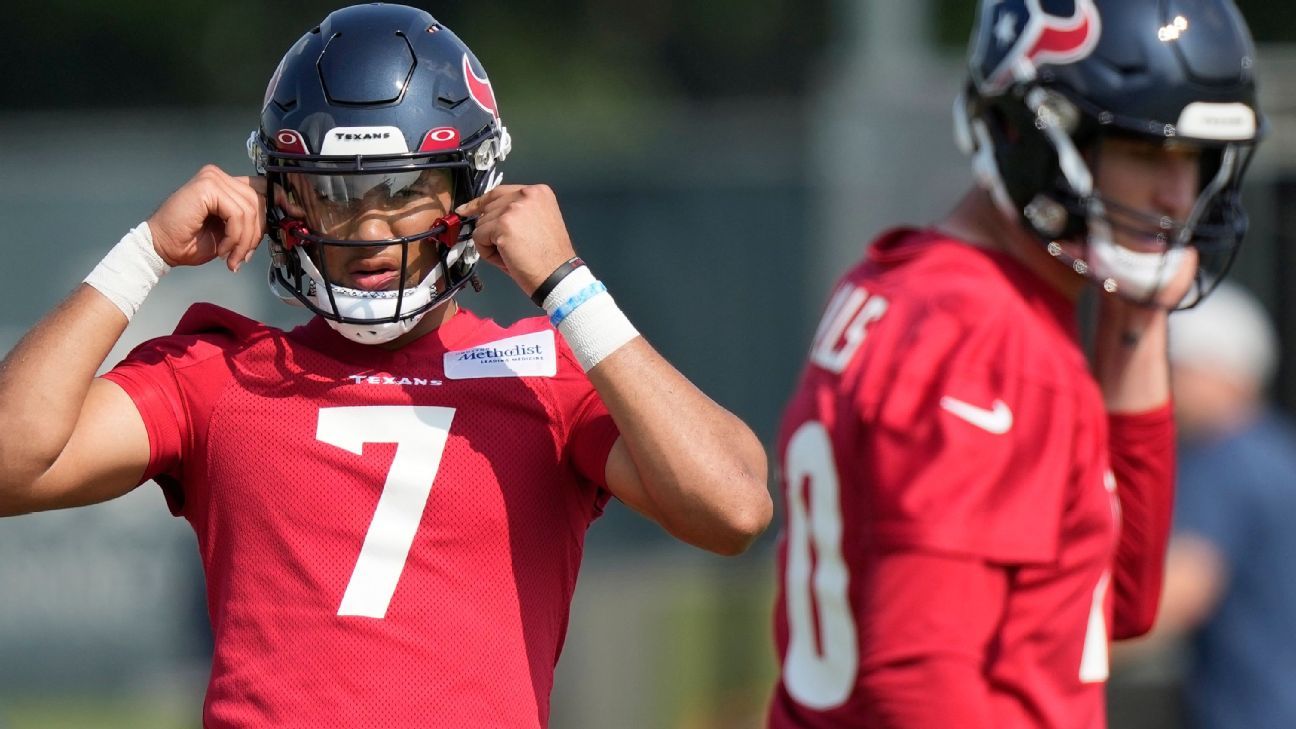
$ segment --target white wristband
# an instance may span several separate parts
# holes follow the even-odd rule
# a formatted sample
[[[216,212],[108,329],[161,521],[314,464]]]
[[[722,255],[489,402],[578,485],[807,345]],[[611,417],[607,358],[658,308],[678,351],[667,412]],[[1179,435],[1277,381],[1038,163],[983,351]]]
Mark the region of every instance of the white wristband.
[[[566,276],[545,299],[544,308],[551,321],[570,346],[583,370],[587,372],[606,357],[637,336],[638,332],[619,308],[602,283],[595,279],[587,266],[582,266]]]
[[[156,251],[148,225],[145,221],[129,231],[108,253],[83,281],[102,293],[117,306],[130,321],[152,289],[171,267],[163,261]]]

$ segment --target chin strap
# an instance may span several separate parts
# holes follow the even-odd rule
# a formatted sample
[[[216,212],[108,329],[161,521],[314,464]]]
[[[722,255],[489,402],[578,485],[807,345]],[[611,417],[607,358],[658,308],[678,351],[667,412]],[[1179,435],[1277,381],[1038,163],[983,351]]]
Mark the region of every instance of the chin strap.
[[[468,243],[472,243],[471,238],[479,216],[470,216],[464,217],[451,213],[439,220],[436,225],[444,225],[444,230],[434,236],[435,240],[444,247],[447,252],[452,250],[466,238]],[[480,293],[484,287],[475,271],[469,276],[469,282],[475,292]],[[470,264],[475,264],[479,256],[473,243],[460,254],[465,257],[471,257]],[[445,267],[449,265],[448,252],[440,266]]]
[[[455,213],[450,213],[434,223],[433,228],[442,227],[441,232],[434,234],[433,238],[447,249],[453,248],[461,239],[461,233],[470,236],[475,228],[478,216],[462,217]]]

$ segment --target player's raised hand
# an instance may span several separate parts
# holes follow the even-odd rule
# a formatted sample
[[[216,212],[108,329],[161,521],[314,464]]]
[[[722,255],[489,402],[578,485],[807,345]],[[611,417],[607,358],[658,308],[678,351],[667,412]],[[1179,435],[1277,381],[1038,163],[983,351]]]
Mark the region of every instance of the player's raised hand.
[[[528,296],[557,268],[575,254],[554,193],[546,184],[533,185],[502,185],[460,207],[456,212],[463,216],[479,216],[473,239],[482,258],[503,269]]]
[[[264,236],[266,183],[263,177],[237,177],[229,175],[214,165],[206,165],[192,178],[172,194],[147,221],[157,254],[171,266],[199,266],[220,256],[231,271],[237,271],[250,257]]]

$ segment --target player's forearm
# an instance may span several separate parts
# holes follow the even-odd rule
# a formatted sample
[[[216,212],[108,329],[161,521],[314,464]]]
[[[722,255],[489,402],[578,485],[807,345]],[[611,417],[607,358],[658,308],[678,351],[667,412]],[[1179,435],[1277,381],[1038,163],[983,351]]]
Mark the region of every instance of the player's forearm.
[[[1141,635],[1151,629],[1155,618],[1163,580],[1165,557],[1171,524],[1174,482],[1175,449],[1172,413],[1167,406],[1160,409],[1137,415],[1118,415],[1110,418],[1109,435],[1111,462],[1121,506],[1120,535],[1113,572],[1114,608],[1112,635],[1115,640]]]
[[[1094,369],[1110,414],[1109,449],[1121,507],[1121,530],[1113,572],[1114,606],[1112,636],[1115,640],[1141,635],[1151,629],[1159,599],[1173,501],[1174,429],[1171,413],[1166,311],[1140,308],[1108,299],[1103,299],[1097,334]]]
[[[567,342],[618,426],[622,439],[609,456],[606,469],[608,486],[622,501],[655,520],[682,541],[722,554],[737,554],[747,547],[772,519],[772,504],[766,483],[766,458],[759,440],[739,419],[712,401],[665,360],[640,336],[604,287],[578,258],[572,258],[531,289],[533,300],[542,304],[552,323]],[[532,199],[550,199],[547,192]],[[524,288],[534,282],[518,281]]]
[[[31,483],[53,464],[71,437],[95,374],[125,329],[128,321],[122,311],[97,290],[83,284],[31,329],[0,364],[0,481],[0,496]]]
[[[635,338],[590,370],[589,376],[617,424],[637,472],[641,494],[628,495],[630,505],[647,512],[675,536],[689,543],[724,555],[741,553],[767,527],[773,512],[766,481],[767,464],[763,446],[747,426],[735,416],[712,401],[667,362],[642,338]]]
[[[1108,411],[1112,413],[1136,413],[1149,411],[1165,405],[1170,400],[1169,369],[1167,354],[1167,312],[1136,308],[1127,304],[1105,300],[1101,304],[1095,344],[1094,373],[1103,393]]]

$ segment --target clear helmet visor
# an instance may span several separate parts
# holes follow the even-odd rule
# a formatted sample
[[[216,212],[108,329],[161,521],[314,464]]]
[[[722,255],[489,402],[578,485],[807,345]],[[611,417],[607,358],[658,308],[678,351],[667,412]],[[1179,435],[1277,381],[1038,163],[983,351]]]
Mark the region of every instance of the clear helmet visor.
[[[296,172],[287,174],[287,187],[280,205],[290,217],[303,220],[310,229],[323,236],[351,240],[378,239],[411,235],[428,228],[447,213],[453,190],[450,171],[446,169],[426,169],[358,173]],[[390,229],[390,235],[380,232],[383,227]]]

